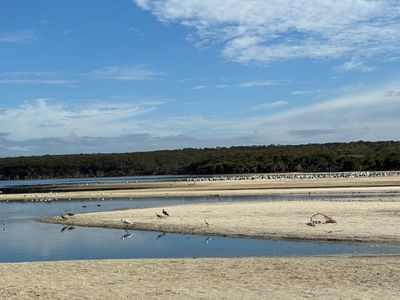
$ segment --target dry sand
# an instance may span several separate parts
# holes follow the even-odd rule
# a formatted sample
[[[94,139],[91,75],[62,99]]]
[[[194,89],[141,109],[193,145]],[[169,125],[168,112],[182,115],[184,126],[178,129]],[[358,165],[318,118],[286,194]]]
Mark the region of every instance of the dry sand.
[[[23,263],[12,263],[0,264],[0,299],[167,299],[399,299],[400,291],[400,256],[339,256],[337,257],[298,257],[280,258],[174,259],[75,261]]]
[[[269,202],[255,201],[247,202],[226,202],[203,204],[176,205],[164,207],[171,216],[160,219],[155,213],[161,214],[161,207],[156,207],[81,214],[75,215],[65,220],[58,216],[44,219],[53,222],[74,225],[137,229],[146,230],[228,236],[240,236],[258,238],[269,238],[280,239],[354,241],[400,245],[400,201],[273,201]],[[313,227],[306,225],[312,215],[317,213],[322,213],[332,217],[338,223],[317,224]],[[130,225],[124,224],[120,219],[128,219],[134,223]],[[205,218],[211,225],[206,227]]]
[[[400,192],[400,176],[389,176],[385,177],[355,178],[317,179],[284,179],[262,180],[237,180],[208,182],[173,182],[110,184],[96,184],[75,186],[71,187],[77,191],[69,191],[70,187],[66,186],[64,191],[41,193],[13,194],[0,194],[0,201],[56,200],[61,199],[131,198],[160,197],[208,196],[213,196],[217,195],[224,196],[283,194],[307,194],[311,192],[315,194],[322,193],[329,193],[338,194],[343,192],[356,194],[371,193],[383,193]]]

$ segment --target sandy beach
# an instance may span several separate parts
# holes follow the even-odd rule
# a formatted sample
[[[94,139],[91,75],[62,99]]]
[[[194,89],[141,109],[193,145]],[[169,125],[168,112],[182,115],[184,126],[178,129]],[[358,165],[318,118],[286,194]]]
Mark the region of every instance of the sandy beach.
[[[77,261],[14,263],[0,264],[0,299],[184,299],[398,299],[400,292],[400,256],[330,256],[326,257],[251,258],[240,258],[172,259]]]

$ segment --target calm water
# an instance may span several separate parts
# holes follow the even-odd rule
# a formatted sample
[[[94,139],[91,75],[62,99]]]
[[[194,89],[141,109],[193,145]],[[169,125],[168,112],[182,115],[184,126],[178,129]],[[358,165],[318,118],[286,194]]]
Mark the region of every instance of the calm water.
[[[44,179],[22,180],[0,180],[0,189],[5,187],[20,186],[49,185],[58,185],[81,184],[110,183],[121,183],[144,182],[154,182],[173,181],[177,181],[185,179],[189,177],[188,175],[160,175],[158,176],[141,176],[119,177],[105,177],[83,178],[73,178],[51,179]]]
[[[198,197],[194,198],[182,198],[131,200],[79,201],[69,201],[10,203],[0,203],[0,220],[6,222],[6,226],[0,229],[0,262],[54,260],[85,259],[124,258],[194,257],[237,256],[271,256],[304,255],[339,254],[348,253],[400,253],[400,248],[362,245],[358,244],[301,242],[274,240],[262,240],[216,237],[180,234],[163,234],[159,232],[130,231],[111,229],[77,227],[63,229],[63,225],[41,223],[34,220],[35,217],[46,215],[60,215],[66,210],[77,212],[99,211],[119,208],[136,207],[218,201],[219,197]],[[254,199],[254,197],[224,197],[224,200],[236,201]],[[283,196],[267,197],[256,197],[267,201],[276,200]]]

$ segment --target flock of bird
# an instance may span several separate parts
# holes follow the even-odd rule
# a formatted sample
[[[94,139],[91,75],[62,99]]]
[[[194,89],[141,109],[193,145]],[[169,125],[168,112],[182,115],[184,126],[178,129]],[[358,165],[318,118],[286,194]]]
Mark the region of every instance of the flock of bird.
[[[157,218],[161,219],[164,218],[168,217],[171,215],[164,209],[162,209],[162,214],[156,213]],[[65,210],[66,214],[64,214],[60,215],[61,218],[65,220],[69,219],[66,217],[68,216],[74,216],[75,214],[70,212],[67,210]],[[131,220],[123,218],[120,219],[120,220],[123,224],[128,225],[133,225],[133,223]],[[204,219],[204,224],[208,227],[212,224],[206,219]],[[66,230],[63,227],[62,231]],[[4,227],[6,226],[4,222]]]
[[[162,219],[170,216],[170,214],[164,209],[162,209],[161,213],[156,213],[157,218]],[[63,220],[67,220],[69,216],[70,217],[75,215],[75,214],[71,212],[68,211],[70,210],[65,210],[65,214],[60,215],[60,216]],[[132,237],[134,235],[126,230],[125,229],[125,234],[121,236],[121,240],[124,240]],[[125,225],[133,225],[134,223],[130,220],[126,218],[121,218],[120,221]],[[64,232],[65,230],[70,231],[75,229],[75,227],[73,226],[63,226],[61,230],[59,231]],[[164,236],[167,233],[163,232],[156,237],[156,241]],[[208,227],[212,224],[206,219],[204,219],[204,224]],[[208,237],[207,236],[205,243],[209,243],[207,242],[212,238]],[[3,225],[4,231],[6,227],[6,223],[4,221]],[[82,206],[86,208],[86,205]],[[101,205],[96,205],[99,206]]]

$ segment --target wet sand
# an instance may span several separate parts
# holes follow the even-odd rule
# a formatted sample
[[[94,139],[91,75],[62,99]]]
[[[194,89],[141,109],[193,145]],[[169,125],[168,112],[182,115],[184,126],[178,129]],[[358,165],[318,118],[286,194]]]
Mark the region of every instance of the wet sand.
[[[329,256],[325,257],[254,258],[240,258],[172,259],[77,261],[14,263],[0,264],[0,299],[163,299],[398,299],[400,292],[400,256]]]
[[[58,216],[43,219],[50,222],[74,225],[161,231],[170,232],[241,237],[283,239],[333,241],[383,243],[400,245],[400,201],[394,200],[392,201],[270,201],[226,202],[198,204],[175,205],[164,207],[171,216],[157,217],[156,213],[162,215],[162,207],[155,207],[80,214],[71,217],[66,216],[66,220]],[[333,218],[338,223],[307,225],[311,216],[317,213],[322,213]],[[133,224],[124,224],[120,219],[129,219]],[[318,219],[324,223],[324,218]],[[210,225],[205,224],[205,218]]]

